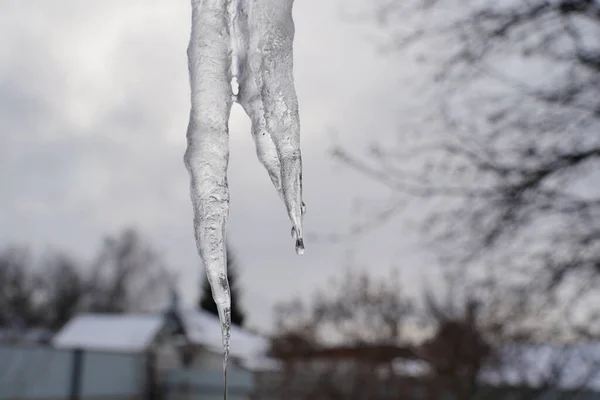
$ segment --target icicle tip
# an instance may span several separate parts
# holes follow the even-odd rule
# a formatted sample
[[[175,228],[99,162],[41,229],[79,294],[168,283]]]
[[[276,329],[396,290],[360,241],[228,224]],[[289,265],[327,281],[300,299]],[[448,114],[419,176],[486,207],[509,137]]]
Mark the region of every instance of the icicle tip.
[[[296,240],[295,250],[298,255],[303,255],[305,251],[304,243],[302,238],[300,238]]]

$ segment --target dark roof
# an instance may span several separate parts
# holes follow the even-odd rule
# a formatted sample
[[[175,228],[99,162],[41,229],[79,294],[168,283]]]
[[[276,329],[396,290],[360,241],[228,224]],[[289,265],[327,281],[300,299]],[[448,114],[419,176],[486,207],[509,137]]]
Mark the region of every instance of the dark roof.
[[[408,359],[416,359],[417,357],[412,348],[392,345],[358,345],[356,346],[339,346],[326,348],[310,349],[289,349],[279,354],[279,358],[286,360],[358,360],[376,363],[387,363],[399,358]]]

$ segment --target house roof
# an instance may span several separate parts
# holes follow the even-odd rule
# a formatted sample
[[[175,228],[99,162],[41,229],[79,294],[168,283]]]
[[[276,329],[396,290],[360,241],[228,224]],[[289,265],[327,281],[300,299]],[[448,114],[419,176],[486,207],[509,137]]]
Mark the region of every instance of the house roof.
[[[141,352],[147,349],[163,326],[164,322],[162,315],[126,314],[83,314],[75,317],[70,321],[57,333],[52,342],[55,347],[66,348],[83,348],[91,350],[134,352]]]
[[[237,358],[242,362],[243,366],[249,369],[269,369],[274,368],[276,364],[274,360],[269,359],[266,355],[269,344],[267,339],[257,334],[254,334],[236,326],[231,326],[230,349],[230,355]],[[221,353],[223,348],[222,346],[221,327],[220,322],[217,317],[204,311],[184,309],[179,309],[178,312],[183,324],[189,341],[193,344],[200,345],[212,351]]]
[[[288,360],[296,359],[297,360],[355,360],[373,363],[387,363],[397,359],[416,359],[417,356],[412,348],[385,344],[377,345],[362,344],[353,346],[338,346],[332,347],[307,349],[302,347],[286,349],[280,352],[280,358]]]
[[[55,347],[66,348],[80,348],[103,351],[138,352],[145,351],[151,344],[153,340],[166,323],[165,315],[161,314],[81,314],[72,319],[62,330],[57,333],[52,342]],[[189,309],[176,309],[177,315],[184,326],[185,333],[190,343],[203,347],[216,353],[222,353],[221,327],[218,318],[204,311]],[[270,369],[275,367],[275,362],[265,356],[268,346],[268,339],[232,325],[230,344],[230,355],[239,360],[243,367],[250,369]]]

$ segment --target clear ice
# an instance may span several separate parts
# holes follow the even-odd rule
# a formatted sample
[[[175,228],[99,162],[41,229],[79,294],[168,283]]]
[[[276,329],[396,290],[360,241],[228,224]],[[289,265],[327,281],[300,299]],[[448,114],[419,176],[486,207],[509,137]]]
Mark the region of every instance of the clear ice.
[[[227,171],[229,154],[228,137],[228,122],[233,101],[239,102],[251,119],[253,136],[259,160],[266,169],[274,186],[285,205],[292,224],[292,234],[298,255],[304,252],[302,222],[305,206],[302,200],[302,168],[298,103],[293,80],[293,44],[295,27],[292,16],[293,0],[192,0],[192,26],[188,52],[188,59],[191,93],[191,107],[184,161],[190,176],[191,198],[193,207],[195,239],[200,257],[205,267],[221,322],[224,352],[225,399],[227,395],[227,367],[231,323],[229,283],[227,279],[225,241],[229,202]]]
[[[237,99],[251,119],[252,125],[252,133],[256,147],[258,158],[266,169],[274,186],[285,204],[293,226],[292,234],[296,242],[296,251],[301,255],[304,250],[302,220],[305,208],[302,198],[302,165],[300,147],[300,130],[298,104],[293,78],[293,42],[295,29],[292,14],[293,0],[243,0],[238,2],[233,27],[237,51],[237,79],[239,86],[239,93]]]

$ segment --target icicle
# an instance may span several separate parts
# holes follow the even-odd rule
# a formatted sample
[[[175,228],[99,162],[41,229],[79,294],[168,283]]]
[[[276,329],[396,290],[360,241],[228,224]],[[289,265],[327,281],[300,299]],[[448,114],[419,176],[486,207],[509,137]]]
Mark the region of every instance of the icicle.
[[[204,265],[221,321],[224,351],[224,379],[226,380],[231,319],[230,294],[227,278],[225,241],[227,220],[229,209],[229,195],[227,179],[227,170],[229,154],[228,135],[228,123],[232,104],[231,79],[231,51],[227,0],[192,0],[192,26],[188,54],[191,94],[191,108],[187,136],[187,147],[184,159],[191,181],[191,197],[194,214],[194,230],[198,251]]]
[[[302,217],[306,209],[302,199],[302,167],[300,147],[300,128],[297,98],[293,80],[293,54],[294,24],[292,16],[293,0],[270,0],[254,1],[242,0],[238,3],[236,27],[240,51],[238,61],[240,92],[238,100],[252,120],[252,133],[256,145],[258,158],[266,169],[274,186],[287,207],[289,217],[293,225],[292,235],[296,243],[296,253],[303,254],[304,248],[302,225]]]
[[[298,103],[293,80],[293,53],[294,23],[292,17],[293,0],[192,0],[192,26],[188,54],[191,94],[191,108],[187,136],[187,147],[184,159],[190,178],[191,197],[194,214],[194,228],[197,247],[208,277],[221,322],[224,352],[223,367],[225,386],[224,397],[227,398],[227,367],[229,351],[231,312],[229,284],[227,280],[225,240],[229,203],[227,172],[229,154],[228,141],[228,122],[233,101],[238,101],[252,120],[252,132],[259,159],[266,169],[274,186],[285,204],[293,226],[292,231],[297,254],[304,254],[302,218],[306,208],[302,200],[302,168]]]

